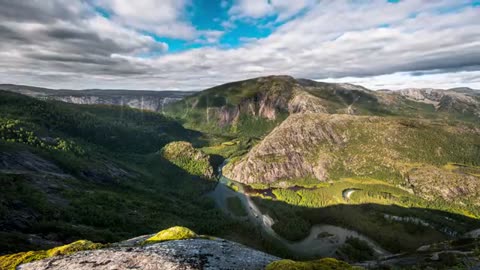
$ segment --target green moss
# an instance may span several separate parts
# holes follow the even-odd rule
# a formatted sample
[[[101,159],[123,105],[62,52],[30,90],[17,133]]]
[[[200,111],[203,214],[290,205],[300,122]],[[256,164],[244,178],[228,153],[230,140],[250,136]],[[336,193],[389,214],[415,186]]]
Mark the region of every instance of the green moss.
[[[265,269],[268,270],[340,270],[359,269],[363,268],[354,267],[345,262],[341,261],[331,258],[325,258],[320,260],[308,261],[303,261],[281,260],[273,262],[267,265]]]
[[[70,244],[57,247],[47,250],[46,254],[49,257],[60,255],[65,255],[73,253],[84,250],[92,250],[101,248],[103,245],[98,243],[94,243],[90,241],[86,240],[79,240]]]
[[[80,240],[70,244],[57,247],[48,250],[44,250],[23,252],[8,255],[0,256],[0,269],[5,270],[15,270],[18,265],[35,261],[59,255],[66,255],[74,253],[79,251],[88,250],[98,249],[104,246],[101,244],[95,243],[85,240]]]
[[[159,232],[153,236],[144,241],[143,244],[150,244],[160,242],[175,240],[179,240],[195,238],[197,237],[197,234],[191,230],[185,227],[177,226],[164,230],[163,230]]]

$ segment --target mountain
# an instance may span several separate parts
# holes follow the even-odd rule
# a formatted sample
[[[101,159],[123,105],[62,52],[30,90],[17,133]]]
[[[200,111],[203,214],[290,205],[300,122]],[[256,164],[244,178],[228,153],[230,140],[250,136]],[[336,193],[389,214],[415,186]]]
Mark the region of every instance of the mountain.
[[[472,118],[476,118],[480,117],[480,91],[467,88],[456,88],[444,90],[432,89],[417,89],[414,88],[410,89],[406,89],[390,93],[392,94],[398,94],[412,100],[433,105],[437,111],[458,114],[462,114]]]
[[[45,259],[23,267],[76,266],[81,261],[91,261],[106,265],[122,263],[117,259],[106,262],[105,258],[131,257],[132,252],[148,261],[151,256],[168,260],[174,267],[199,268],[218,260],[202,252],[189,262],[183,260],[197,250],[237,249],[239,242],[249,247],[240,249],[243,255],[231,259],[238,264],[249,262],[250,255],[263,254],[270,259],[268,269],[312,269],[312,264],[346,265],[332,259],[310,262],[283,261],[271,262],[272,257],[299,260],[333,257],[355,265],[373,267],[427,266],[437,269],[475,263],[475,238],[480,227],[480,133],[477,91],[465,88],[442,90],[416,89],[397,91],[372,91],[359,85],[326,83],[286,76],[268,76],[218,86],[198,92],[165,106],[162,113],[109,104],[69,104],[49,97],[50,90],[59,96],[58,90],[32,88],[25,94],[40,93],[35,98],[8,91],[0,92],[0,210],[0,254],[32,250],[22,255],[6,255],[13,259],[31,256]],[[129,240],[128,247],[119,246],[119,241],[165,229],[173,226],[187,226],[199,233],[193,240],[147,243]],[[46,258],[60,250],[76,249],[71,246],[53,247],[83,239],[110,245],[66,256]],[[228,240],[211,240],[200,235],[210,235]],[[101,90],[97,95],[113,93]]]
[[[37,98],[45,100],[56,100],[71,103],[96,105],[100,104],[126,106],[133,108],[145,110],[162,112],[166,104],[174,102],[194,93],[191,91],[156,91],[134,90],[102,90],[98,89],[78,90],[58,90],[20,85],[0,84],[0,90],[10,91]]]
[[[182,121],[186,127],[198,130],[215,138],[216,144],[203,148],[206,152],[222,155],[229,159],[222,171],[226,185],[249,194],[257,210],[253,215],[265,220],[264,232],[284,242],[295,241],[307,243],[318,227],[325,223],[343,228],[348,228],[367,237],[392,252],[412,251],[422,245],[456,238],[480,226],[478,219],[480,215],[480,141],[477,91],[468,89],[434,90],[372,91],[361,86],[346,84],[325,83],[285,76],[269,76],[217,86],[195,94],[166,107],[166,114]],[[328,230],[325,235],[339,233]]]
[[[475,91],[450,90],[446,91],[437,90],[433,92],[425,90],[387,91],[373,91],[361,86],[342,83],[325,83],[304,79],[297,79],[287,76],[269,76],[225,84],[198,92],[178,102],[170,104],[165,108],[165,113],[182,121],[190,128],[206,131],[210,133],[233,134],[248,136],[261,136],[266,134],[291,114],[308,112],[317,113],[362,115],[393,116],[403,116],[429,118],[441,118],[458,119],[478,122],[480,118],[478,107],[480,103]]]

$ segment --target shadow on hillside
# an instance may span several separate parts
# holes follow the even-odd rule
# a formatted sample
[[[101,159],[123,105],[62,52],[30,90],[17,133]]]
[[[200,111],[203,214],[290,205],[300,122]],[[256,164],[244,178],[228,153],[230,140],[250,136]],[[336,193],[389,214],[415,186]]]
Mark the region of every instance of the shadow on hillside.
[[[264,250],[279,256],[297,259],[303,259],[312,258],[296,254],[288,250],[286,242],[292,247],[301,247],[300,243],[305,243],[305,238],[311,239],[329,237],[330,230],[323,232],[319,225],[331,225],[354,231],[391,253],[414,251],[421,246],[451,239],[461,238],[467,232],[480,228],[480,220],[444,211],[420,208],[410,208],[393,205],[371,204],[342,204],[316,208],[305,207],[288,204],[282,201],[259,197],[252,197],[254,203],[266,217],[255,215],[259,222],[251,221],[257,225],[257,230],[264,238]],[[270,218],[274,221],[272,228],[275,232],[276,236],[271,235],[261,222]],[[332,236],[331,241],[336,241],[339,239]],[[313,236],[312,227],[317,227]],[[278,236],[285,240],[279,240]]]
[[[256,224],[242,220],[236,220],[223,213],[207,195],[211,191],[220,183],[191,175],[159,155],[153,155],[147,161],[144,168],[148,175],[144,174],[137,178],[116,183],[99,184],[79,179],[69,183],[68,190],[58,191],[58,195],[69,202],[65,205],[53,205],[47,201],[40,204],[30,200],[23,194],[19,194],[18,186],[12,186],[5,207],[22,218],[23,211],[33,211],[35,214],[33,219],[15,226],[4,227],[6,215],[0,219],[0,253],[7,253],[52,247],[60,242],[65,243],[80,239],[87,239],[97,242],[113,242],[156,232],[169,227],[179,225],[188,227],[201,234],[207,234],[227,238],[281,257],[298,258],[280,243],[261,231]],[[263,213],[273,218],[275,222],[273,228],[278,235],[293,242],[301,240],[308,235],[312,226],[318,224],[329,224],[353,230],[369,238],[390,252],[411,251],[422,245],[453,238],[473,229],[480,228],[480,222],[475,219],[442,211],[416,208],[407,208],[391,205],[366,204],[358,205],[338,205],[319,208],[313,208],[290,205],[284,202],[254,196],[253,200]],[[31,197],[46,196],[28,177],[16,176],[16,180],[12,185],[28,186],[26,190]],[[399,221],[396,217],[415,217],[427,224]],[[222,160],[220,157],[212,157],[212,164],[220,164]],[[13,203],[16,200],[23,204],[22,208]],[[36,240],[32,243],[32,234]]]

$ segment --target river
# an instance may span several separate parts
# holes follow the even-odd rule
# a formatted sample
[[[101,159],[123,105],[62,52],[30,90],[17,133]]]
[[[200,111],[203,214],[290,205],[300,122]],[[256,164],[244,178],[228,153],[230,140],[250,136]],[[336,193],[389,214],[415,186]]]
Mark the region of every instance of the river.
[[[219,173],[220,177],[219,182],[214,191],[210,194],[217,206],[225,212],[233,215],[228,208],[226,202],[227,198],[232,197],[238,197],[242,203],[243,207],[247,210],[248,215],[243,219],[249,220],[258,226],[264,233],[280,242],[294,254],[300,257],[325,257],[332,256],[339,247],[343,245],[348,237],[355,237],[367,242],[377,255],[381,256],[385,256],[390,254],[371,239],[356,232],[342,227],[324,224],[319,224],[312,226],[309,235],[301,241],[290,241],[277,234],[271,227],[275,222],[269,215],[263,214],[253,201],[250,196],[245,193],[242,185],[239,185],[239,190],[237,193],[226,185],[231,181],[221,174],[221,168],[219,168]]]

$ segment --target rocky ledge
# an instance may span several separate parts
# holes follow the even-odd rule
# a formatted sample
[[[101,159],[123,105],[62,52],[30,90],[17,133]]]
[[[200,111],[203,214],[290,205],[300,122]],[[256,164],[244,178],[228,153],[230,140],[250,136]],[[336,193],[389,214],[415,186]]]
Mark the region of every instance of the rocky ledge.
[[[21,265],[16,269],[27,270],[40,270],[44,269],[55,270],[108,269],[142,269],[146,270],[151,269],[224,269],[264,269],[270,262],[278,260],[280,258],[258,251],[254,250],[237,243],[221,239],[205,239],[198,238],[194,239],[179,240],[157,243],[149,245],[121,246],[107,248],[95,250],[81,251],[65,256],[57,256]]]

